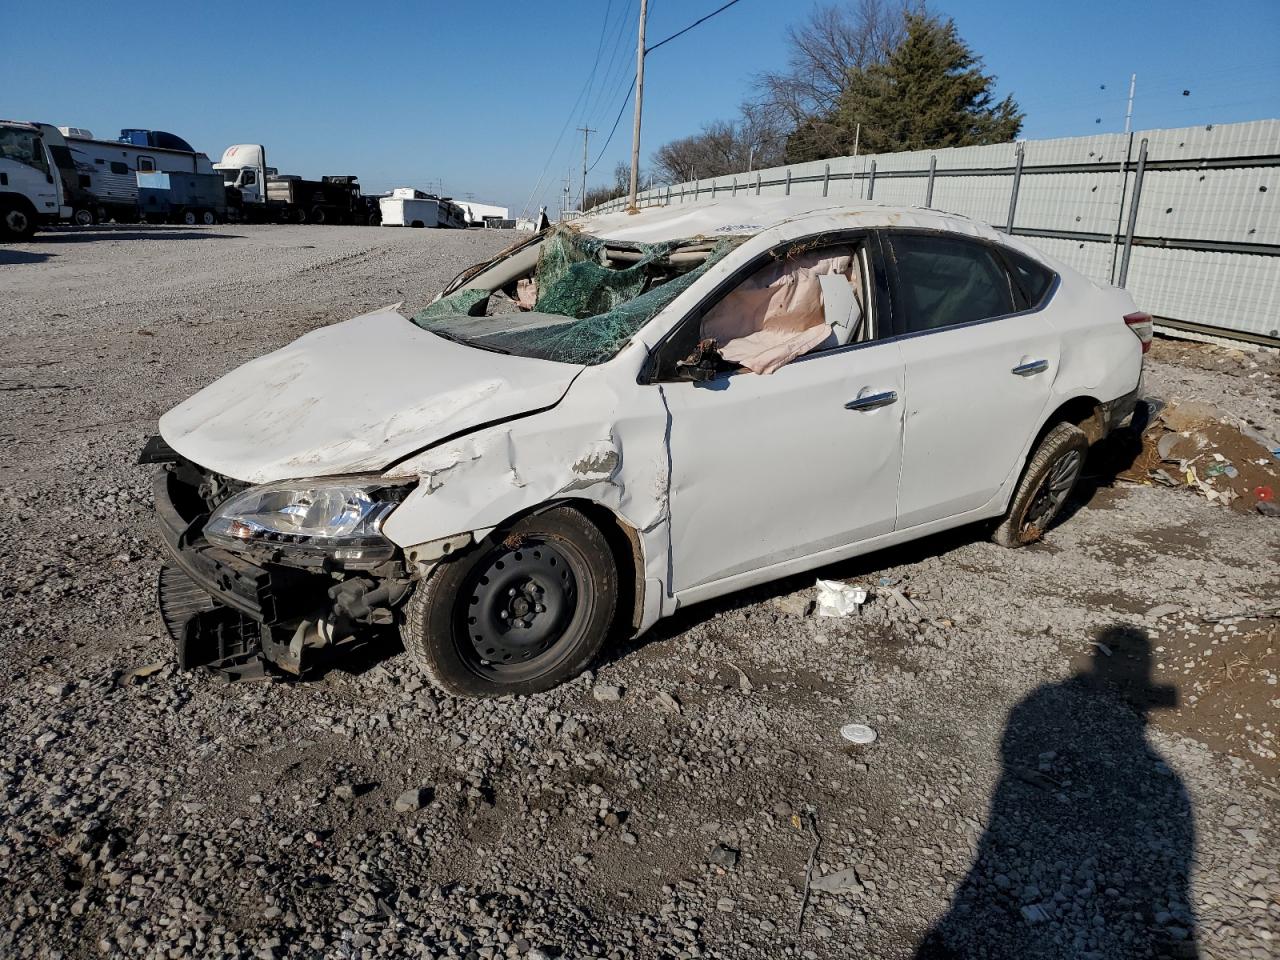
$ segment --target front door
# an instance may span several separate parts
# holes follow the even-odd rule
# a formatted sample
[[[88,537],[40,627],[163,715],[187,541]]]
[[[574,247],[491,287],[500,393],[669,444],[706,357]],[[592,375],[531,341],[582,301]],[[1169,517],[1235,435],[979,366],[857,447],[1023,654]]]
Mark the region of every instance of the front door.
[[[661,384],[670,417],[670,506],[673,591],[677,592],[893,531],[899,471],[902,414],[905,407],[903,368],[897,343],[869,343],[802,357],[765,376],[740,371],[700,384],[681,382]]]

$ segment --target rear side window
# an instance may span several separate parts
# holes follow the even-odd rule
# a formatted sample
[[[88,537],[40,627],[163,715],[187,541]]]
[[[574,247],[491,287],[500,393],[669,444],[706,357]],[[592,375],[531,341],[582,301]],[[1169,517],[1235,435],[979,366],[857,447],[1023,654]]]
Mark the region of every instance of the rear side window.
[[[1046,267],[1018,253],[1006,249],[1005,253],[1012,272],[1014,281],[1024,295],[1028,308],[1035,308],[1041,305],[1053,282],[1055,274]]]
[[[890,244],[898,275],[899,297],[907,333],[923,332],[1008,315],[1016,311],[1013,292],[1008,273],[993,251],[985,245],[963,239],[944,236],[890,235]]]
[[[110,169],[112,173],[121,175],[126,174],[130,171],[127,165],[121,162],[110,162]]]

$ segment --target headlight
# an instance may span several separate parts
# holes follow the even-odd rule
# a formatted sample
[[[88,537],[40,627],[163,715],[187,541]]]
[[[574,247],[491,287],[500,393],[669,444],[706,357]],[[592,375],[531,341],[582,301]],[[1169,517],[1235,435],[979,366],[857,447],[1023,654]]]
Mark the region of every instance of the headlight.
[[[286,563],[290,556],[302,561],[328,558],[357,566],[381,562],[394,556],[396,546],[380,534],[382,521],[404,497],[409,488],[392,486],[379,482],[293,482],[258,485],[228,499],[213,512],[203,532],[211,543],[235,549],[257,546],[280,550]]]

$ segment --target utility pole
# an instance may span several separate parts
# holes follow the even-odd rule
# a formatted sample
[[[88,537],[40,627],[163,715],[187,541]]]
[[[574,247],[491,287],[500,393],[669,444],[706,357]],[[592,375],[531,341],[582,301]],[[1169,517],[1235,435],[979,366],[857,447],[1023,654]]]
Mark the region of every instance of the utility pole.
[[[588,139],[590,134],[598,131],[584,126],[584,127],[575,129],[584,134],[583,151],[582,182],[582,191],[579,206],[580,211],[585,205],[585,198],[587,187],[588,157]]]
[[[569,208],[570,185],[572,177],[570,172],[566,174],[563,186],[561,213],[560,219],[564,220],[565,214]]]
[[[645,36],[647,16],[647,0],[640,0],[638,37],[636,64],[635,104],[628,212],[637,213],[638,173],[643,92],[645,45]]]
[[[1126,135],[1130,133],[1136,82],[1136,73],[1132,73],[1130,81],[1124,131]]]

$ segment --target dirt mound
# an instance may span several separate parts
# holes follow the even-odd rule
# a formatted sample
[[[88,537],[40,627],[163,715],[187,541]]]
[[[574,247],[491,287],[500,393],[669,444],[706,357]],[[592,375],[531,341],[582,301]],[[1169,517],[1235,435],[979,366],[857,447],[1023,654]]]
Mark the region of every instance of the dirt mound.
[[[1142,450],[1131,466],[1119,475],[1132,482],[1190,488],[1212,501],[1242,512],[1270,512],[1280,509],[1280,446],[1247,424],[1206,402],[1184,402],[1170,405],[1157,412],[1142,435]]]

